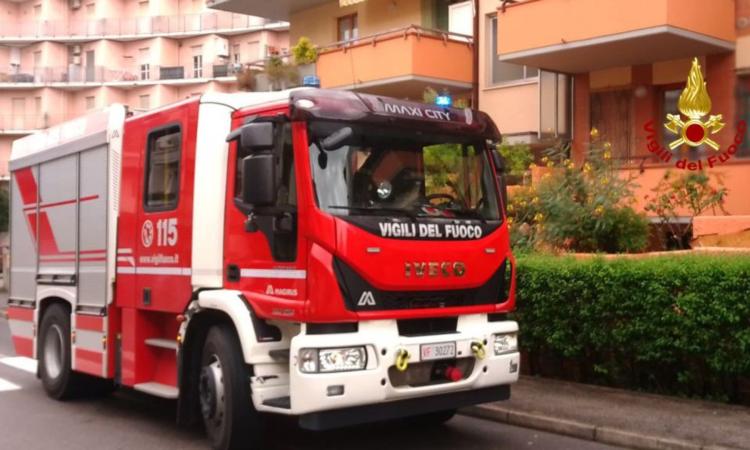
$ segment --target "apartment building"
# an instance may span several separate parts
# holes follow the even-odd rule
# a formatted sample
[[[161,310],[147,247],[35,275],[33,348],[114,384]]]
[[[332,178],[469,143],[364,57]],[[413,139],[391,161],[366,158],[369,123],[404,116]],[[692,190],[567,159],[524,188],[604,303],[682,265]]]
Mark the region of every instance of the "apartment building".
[[[700,168],[719,175],[729,190],[726,209],[731,216],[704,217],[697,221],[698,233],[731,232],[750,228],[750,205],[746,193],[750,188],[750,141],[739,125],[742,120],[750,122],[750,0],[629,0],[527,0],[504,4],[492,1],[482,12],[485,26],[495,26],[494,34],[484,32],[489,37],[487,59],[483,72],[481,108],[493,111],[497,104],[513,105],[514,114],[494,113],[502,128],[538,130],[537,136],[543,136],[550,122],[545,96],[553,84],[545,81],[555,74],[572,78],[572,93],[566,97],[564,90],[558,90],[558,104],[566,104],[569,117],[557,115],[572,140],[572,157],[581,161],[590,142],[590,129],[597,128],[601,139],[611,142],[614,154],[623,164],[623,176],[634,176],[639,187],[636,197],[640,203],[668,170],[680,171]],[[667,114],[679,114],[678,101],[691,68],[693,58],[698,58],[712,104],[702,121],[720,113],[725,127],[714,135],[712,126],[704,130],[718,145],[718,151],[705,144],[699,146],[677,145],[668,163],[656,148],[667,149],[678,136],[666,130]],[[509,64],[525,68],[515,80],[495,85],[490,78],[493,64],[497,67]],[[724,162],[718,158],[729,150],[733,153]],[[684,161],[683,169],[677,166],[677,161]],[[650,121],[653,132],[645,130]]]
[[[290,41],[293,45],[302,36],[308,37],[321,51],[315,68],[322,87],[354,90],[409,99],[421,99],[426,88],[449,93],[456,99],[471,97],[473,82],[473,26],[471,1],[432,0],[278,0],[271,2],[250,2],[242,0],[209,0],[211,7],[220,10],[288,21],[290,25]]]
[[[8,176],[7,162],[12,141],[24,135],[81,115],[87,111],[117,102],[125,104],[134,110],[145,110],[208,91],[236,91],[235,72],[246,65],[261,62],[270,55],[288,53],[288,24],[272,20],[208,9],[204,0],[0,0],[0,179]]]

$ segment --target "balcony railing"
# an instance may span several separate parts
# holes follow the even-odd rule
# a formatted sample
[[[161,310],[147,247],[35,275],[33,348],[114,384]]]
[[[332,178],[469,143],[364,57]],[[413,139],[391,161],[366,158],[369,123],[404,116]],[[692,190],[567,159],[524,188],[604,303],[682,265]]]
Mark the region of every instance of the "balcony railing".
[[[125,36],[147,36],[157,34],[177,34],[224,30],[256,29],[276,25],[282,26],[282,23],[251,16],[218,11],[205,13],[168,16],[153,16],[133,18],[105,18],[79,21],[71,20],[56,20],[0,22],[0,38],[9,39],[25,39],[54,37],[58,38],[73,37],[106,36],[110,37]]]
[[[63,114],[42,114],[4,114],[0,115],[0,133],[8,133],[19,132],[42,129],[64,121],[71,118]]]
[[[227,64],[205,64],[200,66],[186,65],[165,66],[155,65],[146,65],[129,68],[112,68],[105,66],[91,66],[71,65],[67,67],[49,67],[39,68],[28,71],[21,70],[16,74],[0,73],[0,84],[5,83],[24,85],[60,83],[103,83],[126,82],[149,82],[171,80],[207,79],[233,76],[241,69],[243,65]]]
[[[470,36],[412,25],[408,27],[390,30],[348,41],[341,41],[322,47],[317,64],[317,71],[323,87],[353,87],[359,84],[376,83],[387,83],[391,80],[402,80],[406,77],[442,80],[451,84],[459,83],[470,87],[472,79],[473,38]]]

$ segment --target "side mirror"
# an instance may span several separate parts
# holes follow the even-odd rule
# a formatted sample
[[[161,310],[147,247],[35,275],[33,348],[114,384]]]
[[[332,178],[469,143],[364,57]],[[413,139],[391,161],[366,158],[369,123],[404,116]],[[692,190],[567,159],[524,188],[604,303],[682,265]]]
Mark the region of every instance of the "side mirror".
[[[256,207],[273,205],[276,201],[275,170],[275,164],[273,155],[265,153],[263,154],[254,154],[246,157],[241,161],[242,177],[242,202],[251,205]]]
[[[272,149],[274,145],[274,123],[270,122],[253,122],[244,125],[239,128],[234,130],[227,136],[226,141],[228,142],[239,139],[239,146],[253,152]]]
[[[498,151],[494,150],[492,152],[493,162],[497,173],[505,173],[505,163],[504,158],[500,155]]]
[[[267,150],[273,148],[274,140],[274,124],[270,122],[260,122],[256,123],[251,123],[246,125],[241,128],[240,143],[241,147],[247,149],[256,151],[263,150]]]

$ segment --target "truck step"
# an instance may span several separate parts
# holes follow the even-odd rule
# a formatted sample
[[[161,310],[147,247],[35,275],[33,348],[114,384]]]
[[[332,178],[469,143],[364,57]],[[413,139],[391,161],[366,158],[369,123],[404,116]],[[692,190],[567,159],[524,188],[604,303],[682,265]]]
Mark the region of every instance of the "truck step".
[[[277,350],[273,350],[269,351],[269,356],[273,359],[278,361],[287,362],[289,361],[289,357],[290,351],[289,349],[275,349]]]
[[[262,405],[276,408],[287,409],[291,409],[291,405],[290,396],[282,397],[272,399],[264,400]]]
[[[176,341],[167,339],[155,338],[149,338],[145,340],[146,344],[150,346],[174,350],[176,351],[178,349],[178,345]]]
[[[175,387],[156,382],[147,382],[134,385],[133,388],[138,391],[163,398],[170,399],[178,399],[179,390]]]

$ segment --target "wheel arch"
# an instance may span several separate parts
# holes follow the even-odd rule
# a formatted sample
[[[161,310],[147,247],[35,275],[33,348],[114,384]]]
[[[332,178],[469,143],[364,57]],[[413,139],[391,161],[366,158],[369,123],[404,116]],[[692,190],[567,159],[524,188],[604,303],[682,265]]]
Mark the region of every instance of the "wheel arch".
[[[253,321],[252,311],[242,297],[240,291],[214,290],[197,292],[185,315],[188,319],[181,329],[182,344],[178,356],[178,381],[179,395],[177,421],[182,425],[194,425],[199,419],[199,403],[197,393],[198,382],[197,375],[199,371],[202,346],[211,327],[218,325],[227,325],[232,329],[241,347],[245,364],[250,364],[253,345],[257,343]]]
[[[38,341],[40,336],[42,321],[46,313],[53,304],[60,304],[72,316],[73,308],[73,303],[72,299],[56,295],[49,295],[38,300],[37,314],[35,322],[36,324],[35,341],[33,357],[38,360]],[[37,369],[37,377],[39,373]],[[72,317],[71,318],[71,324],[72,322]]]

